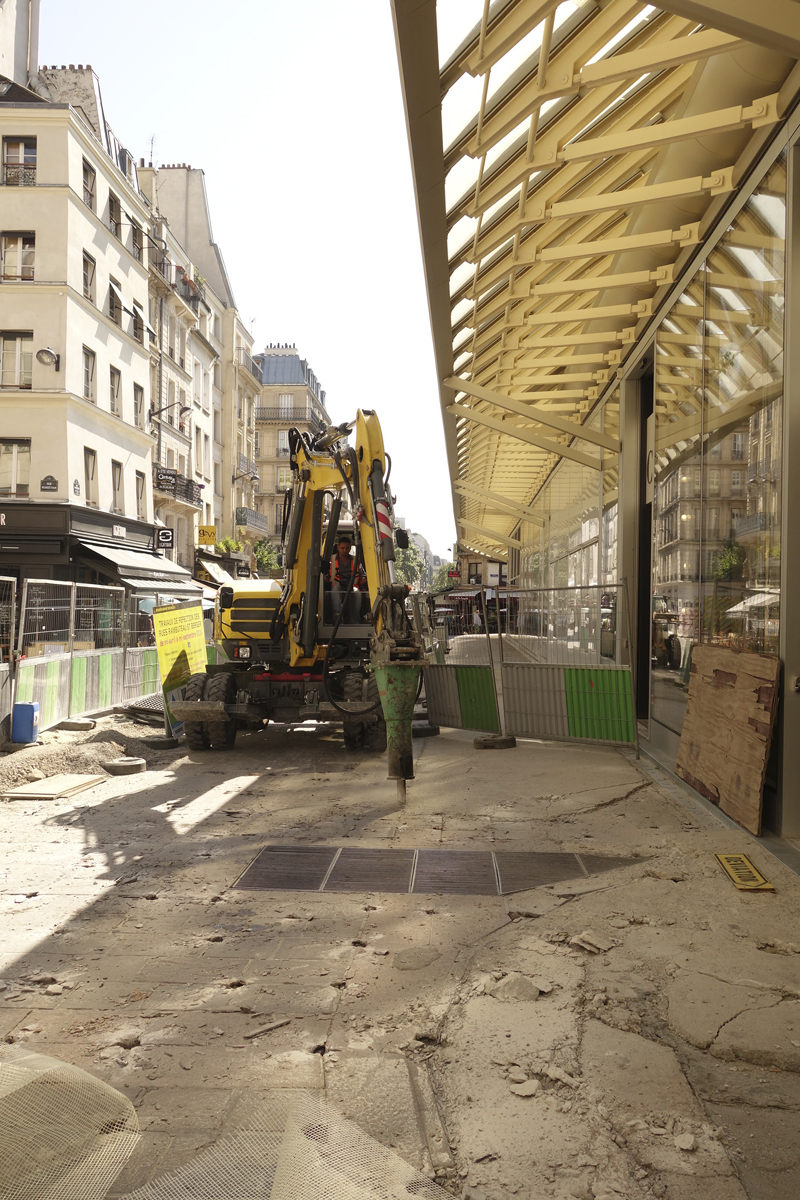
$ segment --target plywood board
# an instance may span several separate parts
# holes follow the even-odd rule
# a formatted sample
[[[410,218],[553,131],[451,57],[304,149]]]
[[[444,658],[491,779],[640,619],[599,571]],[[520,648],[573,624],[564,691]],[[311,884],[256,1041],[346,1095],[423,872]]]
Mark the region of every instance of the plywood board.
[[[684,721],[676,767],[678,775],[751,833],[760,835],[764,779],[777,707],[780,660],[776,657],[697,643],[693,646],[687,711]]]
[[[3,793],[3,798],[16,799],[53,799],[69,797],[106,780],[109,776],[96,774],[59,774],[46,779],[30,782],[8,790]]]

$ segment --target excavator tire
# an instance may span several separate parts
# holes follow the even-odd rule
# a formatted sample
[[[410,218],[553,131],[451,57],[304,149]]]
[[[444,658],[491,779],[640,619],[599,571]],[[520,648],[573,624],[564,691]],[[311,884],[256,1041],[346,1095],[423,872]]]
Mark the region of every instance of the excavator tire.
[[[184,734],[187,745],[193,750],[204,751],[209,748],[209,741],[207,725],[203,722],[184,722]],[[198,673],[191,676],[185,687],[184,699],[188,701],[203,701],[207,682],[209,678],[205,673]]]
[[[236,698],[236,683],[233,675],[228,672],[221,672],[210,677],[206,689],[204,699],[211,701],[220,701],[224,703],[233,703]],[[238,723],[234,720],[222,721],[208,722],[207,727],[210,747],[215,750],[224,750],[231,749],[234,745]]]
[[[381,753],[385,751],[387,743],[386,726],[381,707],[363,716],[354,715],[351,719],[344,718],[344,742],[347,749],[353,751],[364,749],[374,752]],[[379,702],[379,695],[377,681],[373,675],[367,676],[366,700],[363,694],[363,677],[358,671],[351,671],[346,676],[343,685],[343,700],[366,704]]]
[[[363,748],[363,723],[360,718],[356,717],[349,719],[345,717],[343,721],[343,732],[345,748],[350,751],[357,751]],[[344,701],[362,702],[362,685],[363,677],[358,671],[348,671],[343,680],[342,697]]]

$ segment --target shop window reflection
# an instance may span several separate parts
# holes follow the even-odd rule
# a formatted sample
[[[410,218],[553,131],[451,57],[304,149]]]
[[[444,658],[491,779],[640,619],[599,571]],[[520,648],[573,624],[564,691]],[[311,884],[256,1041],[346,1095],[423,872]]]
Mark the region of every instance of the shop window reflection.
[[[654,615],[651,684],[651,717],[680,734],[685,711],[692,642],[700,641],[750,651],[778,654],[780,578],[780,478],[783,378],[785,158],[779,159],[721,239],[658,331],[655,366],[656,462],[653,568]]]

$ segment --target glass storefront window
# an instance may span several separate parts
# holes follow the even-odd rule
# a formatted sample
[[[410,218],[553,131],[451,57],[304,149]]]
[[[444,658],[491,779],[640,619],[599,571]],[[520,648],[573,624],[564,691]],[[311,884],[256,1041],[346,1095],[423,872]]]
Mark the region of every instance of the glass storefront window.
[[[783,156],[763,179],[662,324],[657,335],[655,363],[656,473],[653,510],[653,584],[651,716],[679,735],[685,712],[692,643],[700,641],[757,652],[778,653],[780,582],[780,522],[786,164]]]

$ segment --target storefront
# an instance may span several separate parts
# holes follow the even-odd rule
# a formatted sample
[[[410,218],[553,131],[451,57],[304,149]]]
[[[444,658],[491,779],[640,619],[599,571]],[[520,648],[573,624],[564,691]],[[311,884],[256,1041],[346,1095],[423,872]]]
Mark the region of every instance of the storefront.
[[[0,575],[17,579],[19,595],[24,581],[30,579],[124,586],[133,603],[129,605],[131,634],[146,636],[151,624],[149,617],[156,604],[201,597],[202,586],[191,579],[189,571],[167,559],[156,551],[156,526],[139,521],[121,520],[114,515],[66,504],[37,503],[28,504],[10,503],[0,506]]]

